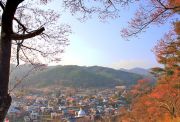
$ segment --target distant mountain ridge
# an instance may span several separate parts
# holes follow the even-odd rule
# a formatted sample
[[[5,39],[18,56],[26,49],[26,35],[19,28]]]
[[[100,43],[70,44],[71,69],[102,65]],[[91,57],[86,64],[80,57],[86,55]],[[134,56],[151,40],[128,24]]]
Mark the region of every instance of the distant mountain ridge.
[[[150,71],[151,70],[147,69],[136,67],[137,68],[133,68],[127,71],[134,73],[148,76],[151,75],[150,72]]]
[[[79,66],[73,65],[61,66],[62,65],[59,66],[47,67],[46,70],[38,72],[34,74],[26,80],[28,80],[28,82],[25,82],[25,86],[26,85],[34,87],[45,87],[53,85],[57,85],[72,87],[85,87],[83,88],[90,87],[113,87],[117,85],[123,85],[130,86],[136,83],[137,81],[138,80],[143,78],[145,76],[140,75],[136,73],[132,73],[127,71],[116,70],[111,68],[96,66],[87,67],[85,66]],[[25,70],[29,69],[26,66]],[[17,75],[18,73],[20,71],[17,71]],[[22,70],[21,73],[23,70],[22,68]]]

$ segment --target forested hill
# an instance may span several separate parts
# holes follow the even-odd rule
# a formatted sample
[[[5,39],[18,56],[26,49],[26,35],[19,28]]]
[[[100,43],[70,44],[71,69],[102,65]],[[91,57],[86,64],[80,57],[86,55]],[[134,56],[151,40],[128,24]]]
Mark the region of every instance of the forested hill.
[[[53,67],[49,67],[45,70],[40,72],[33,75],[31,75],[30,79],[29,77],[25,83],[27,85],[38,87],[44,87],[54,85],[60,85],[74,87],[113,87],[117,85],[129,85],[127,86],[134,84],[137,80],[142,78],[142,76],[137,74],[127,72],[104,67],[95,66],[91,67],[77,66],[55,66]]]

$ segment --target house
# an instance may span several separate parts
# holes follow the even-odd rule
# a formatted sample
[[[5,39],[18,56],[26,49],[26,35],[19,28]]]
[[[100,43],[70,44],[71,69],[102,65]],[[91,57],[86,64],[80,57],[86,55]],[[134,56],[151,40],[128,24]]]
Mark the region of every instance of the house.
[[[82,117],[87,115],[86,114],[85,112],[81,107],[78,113],[78,117]]]
[[[30,115],[30,119],[33,120],[37,120],[38,119],[38,115],[40,114],[37,113],[32,111],[32,113]]]
[[[25,122],[31,122],[31,119],[27,116],[25,116],[24,119]]]

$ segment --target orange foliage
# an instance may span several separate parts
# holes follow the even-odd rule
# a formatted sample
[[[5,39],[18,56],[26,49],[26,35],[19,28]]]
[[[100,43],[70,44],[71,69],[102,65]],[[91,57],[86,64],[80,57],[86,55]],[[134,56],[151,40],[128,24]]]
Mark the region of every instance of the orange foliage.
[[[150,79],[145,78],[145,79],[138,80],[137,84],[133,86],[132,87],[130,91],[128,93],[127,91],[126,98],[129,103],[137,101],[135,100],[137,99],[141,96],[150,92],[152,88],[152,84],[150,80]]]
[[[180,21],[176,21],[174,24],[174,30],[165,35],[163,39],[161,39],[155,47],[154,52],[156,56],[159,63],[165,66],[160,68],[159,67],[153,68],[154,75],[158,78],[156,86],[148,92],[148,88],[146,84],[146,80],[139,80],[137,84],[130,89],[130,95],[133,100],[128,111],[123,110],[124,116],[121,117],[121,120],[128,122],[146,122],[144,121],[151,122],[180,122],[180,36]],[[151,4],[157,9],[152,9],[155,11],[148,12],[143,10],[148,10],[142,8],[137,11],[136,15],[129,24],[129,28],[123,30],[122,32],[124,35],[126,37],[135,35],[139,33],[151,23],[157,23],[157,24],[161,23],[175,13],[178,13],[180,10],[180,0],[151,0]],[[167,14],[161,13],[163,11],[169,11]],[[159,16],[160,12],[162,16]]]
[[[170,7],[180,6],[180,0],[169,0],[169,3],[168,3]]]
[[[164,38],[160,40],[160,42],[155,46],[154,51],[155,53],[159,63],[164,64],[164,68],[157,68],[159,67],[154,68],[154,72],[159,74],[155,76],[159,77],[158,78],[157,85],[151,90],[148,91],[150,92],[144,92],[148,90],[147,84],[147,80],[139,80],[137,84],[130,90],[131,97],[134,99],[131,105],[130,110],[131,111],[122,111],[125,115],[121,117],[121,121],[122,120],[129,122],[142,122],[146,121],[151,122],[179,122],[180,120],[180,40],[179,40],[177,35],[175,35],[180,33],[180,22],[176,22],[178,23],[175,23],[175,29],[176,33],[172,31],[170,33],[166,34]],[[178,1],[173,1],[176,2]]]
[[[164,64],[166,65],[166,69],[165,70],[168,68],[174,68],[172,69],[176,68],[177,69],[179,67],[178,64],[180,61],[180,51],[179,53],[180,47],[180,41],[177,37],[175,33],[176,32],[169,32],[169,33],[165,35],[163,39],[162,38],[156,46],[155,45],[154,52],[155,54],[159,63]]]
[[[175,32],[178,34],[176,35],[180,35],[180,21],[176,21],[178,22],[175,22],[174,27],[175,25]]]

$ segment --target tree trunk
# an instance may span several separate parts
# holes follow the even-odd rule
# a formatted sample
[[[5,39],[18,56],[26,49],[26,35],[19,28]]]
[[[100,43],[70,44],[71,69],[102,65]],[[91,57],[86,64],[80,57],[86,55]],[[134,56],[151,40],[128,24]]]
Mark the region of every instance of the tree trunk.
[[[1,34],[2,36],[1,35],[0,50],[0,122],[2,122],[5,117],[10,105],[11,105],[11,98],[9,94],[8,95],[8,90],[9,74],[10,63],[11,47],[11,41],[9,37],[6,37],[9,35],[4,35],[3,37],[3,30]]]
[[[6,116],[8,110],[11,104],[11,97],[9,94],[5,96],[0,98],[0,122],[4,122],[3,121]]]
[[[2,122],[8,110],[11,103],[11,98],[9,94],[8,93],[9,74],[10,63],[11,49],[11,40],[9,35],[4,32],[3,27],[1,33],[0,50],[0,122]]]
[[[9,75],[10,64],[11,52],[11,43],[12,39],[11,38],[11,34],[13,34],[12,24],[13,22],[14,15],[18,5],[24,0],[7,0],[6,4],[3,10],[1,26],[1,30],[0,45],[0,122],[3,122],[4,119],[11,104],[11,97],[8,93]]]

